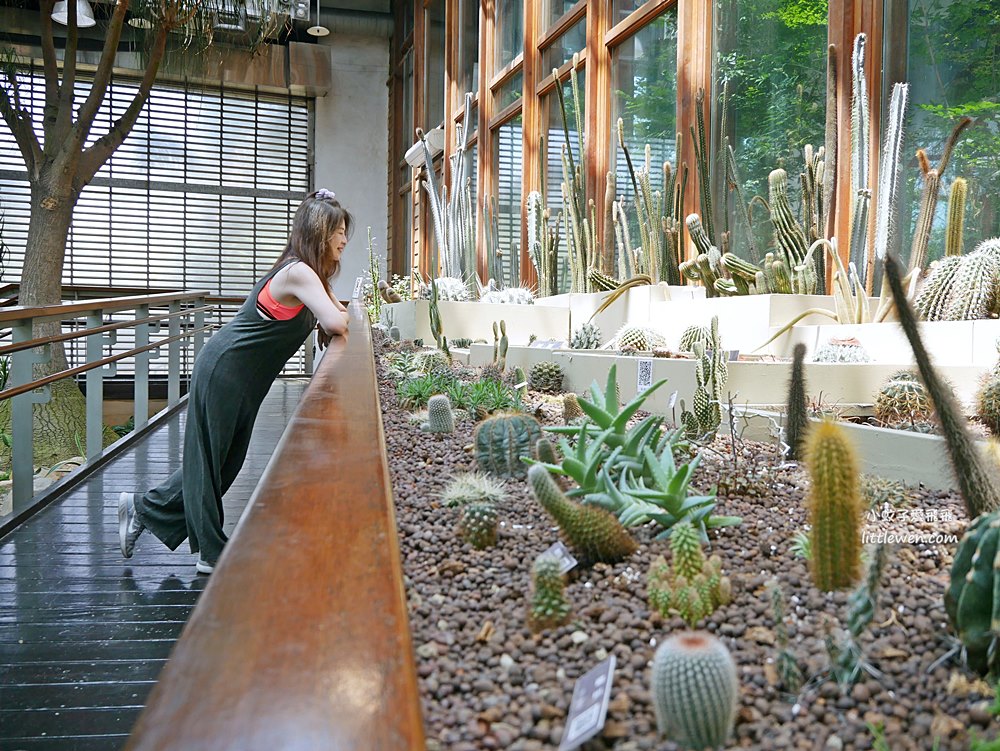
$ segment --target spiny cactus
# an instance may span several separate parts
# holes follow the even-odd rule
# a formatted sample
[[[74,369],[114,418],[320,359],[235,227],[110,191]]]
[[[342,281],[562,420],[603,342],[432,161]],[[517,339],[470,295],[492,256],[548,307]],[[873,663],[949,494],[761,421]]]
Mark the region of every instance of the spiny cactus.
[[[985,382],[978,393],[977,404],[977,413],[979,418],[990,430],[993,435],[1000,435],[1000,377],[994,376]]]
[[[555,520],[579,559],[586,565],[599,562],[615,563],[629,556],[637,550],[637,545],[619,521],[610,513],[598,507],[579,504],[566,498],[544,466],[536,464],[528,469],[528,480],[535,498]]]
[[[648,595],[651,608],[665,615],[675,612],[692,627],[701,619],[711,614],[717,607],[731,600],[731,584],[728,578],[722,575],[721,559],[715,554],[707,562],[701,547],[701,533],[688,519],[674,524],[670,531],[670,546],[672,554],[672,569],[661,556],[654,560],[648,578]]]
[[[498,515],[494,505],[486,501],[473,501],[462,506],[460,511],[459,532],[462,539],[470,544],[475,548],[481,550],[495,545],[497,537]]]
[[[472,297],[470,290],[463,280],[459,278],[443,276],[433,279],[438,291],[438,299],[441,301],[470,301]],[[420,291],[420,297],[424,299],[430,299],[432,294],[432,285],[422,285]]]
[[[575,393],[566,393],[563,398],[563,420],[567,425],[585,416]]]
[[[507,335],[505,320],[493,323],[494,342],[493,353],[493,364],[498,368],[501,373],[505,370],[506,364],[506,359],[509,343]]]
[[[874,404],[874,416],[882,423],[891,427],[905,426],[916,423],[928,423],[932,415],[932,406],[926,390],[915,373],[905,371],[893,375],[883,385],[876,396]]]
[[[945,438],[952,467],[970,519],[974,519],[982,513],[1000,508],[1000,489],[997,482],[997,468],[988,464],[980,454],[968,430],[964,416],[951,389],[934,368],[920,336],[915,315],[903,289],[898,264],[890,254],[885,261],[886,275],[904,333],[909,341],[923,382],[931,398],[941,431]]]
[[[598,349],[601,345],[601,332],[598,325],[590,323],[583,323],[573,334],[570,345],[571,349]]]
[[[666,341],[662,334],[649,327],[626,324],[616,334],[614,338],[614,349],[623,350],[650,351],[655,348],[665,346]]]
[[[551,212],[544,205],[541,193],[533,190],[527,197],[528,256],[535,268],[540,296],[549,296],[557,294],[557,281],[556,277],[558,248],[560,235],[561,211],[557,216],[554,226],[550,226]]]
[[[785,621],[785,598],[777,578],[770,582],[769,587],[772,614],[777,645],[777,653],[775,661],[780,684],[787,692],[797,694],[804,680],[804,676],[796,658],[789,648],[788,630]]]
[[[866,363],[872,361],[870,356],[861,344],[850,344],[831,342],[817,348],[813,355],[812,362],[817,363]]]
[[[995,313],[1000,305],[1000,239],[983,240],[970,255],[947,255],[932,264],[913,305],[924,320],[975,320],[989,317]]]
[[[515,286],[497,290],[492,290],[485,293],[480,297],[480,302],[490,304],[502,304],[533,305],[535,300],[534,296],[531,290],[524,287]]]
[[[442,493],[441,500],[445,505],[451,507],[458,506],[477,501],[484,501],[496,504],[502,504],[507,498],[506,482],[487,475],[474,472],[456,474],[449,482]]]
[[[860,640],[861,635],[874,619],[878,592],[888,559],[888,548],[884,542],[875,546],[873,550],[865,579],[848,598],[848,612],[846,633],[838,644],[827,626],[826,647],[829,655],[832,675],[844,690],[858,681],[863,671],[875,675],[879,674],[866,662]]]
[[[678,349],[683,352],[694,352],[693,348],[696,343],[703,343],[707,348],[710,344],[711,333],[708,327],[693,325],[686,328],[681,336]]]
[[[528,379],[522,367],[520,366],[515,366],[513,373],[512,382],[509,384],[519,395],[523,400],[527,395],[528,385]]]
[[[564,594],[564,578],[560,570],[560,563],[558,559],[544,554],[537,557],[532,568],[532,597],[529,618],[529,626],[535,633],[561,625],[567,621],[571,612],[571,607]]]
[[[945,256],[958,256],[962,255],[965,208],[968,188],[968,183],[964,178],[958,177],[952,183],[949,199],[946,233]]]
[[[549,393],[561,393],[564,376],[563,370],[558,363],[551,361],[543,361],[535,364],[530,371],[528,384],[531,390]]]
[[[652,694],[659,732],[689,749],[719,748],[725,745],[730,735],[737,707],[738,693],[738,682],[735,662],[725,645],[715,637],[705,632],[688,632],[670,637],[659,646],[654,657],[652,672]]]
[[[421,424],[421,431],[436,433],[453,433],[455,428],[453,415],[450,401],[447,395],[441,394],[431,396],[428,402],[428,421]]]
[[[545,464],[554,465],[559,464],[560,462],[553,444],[547,437],[541,437],[536,443],[536,454],[538,461]]]
[[[809,423],[804,372],[804,359],[806,352],[806,345],[799,343],[794,346],[792,367],[788,390],[786,440],[788,446],[787,457],[792,460],[797,460],[801,457],[805,438]]]
[[[718,316],[712,318],[708,345],[710,351],[700,342],[694,344],[696,386],[691,412],[682,409],[681,421],[689,438],[698,438],[715,434],[721,424],[721,406],[725,399],[728,376],[728,368],[726,357],[718,331]]]
[[[992,683],[1000,678],[1000,604],[1000,512],[992,511],[981,515],[971,523],[960,542],[955,555],[950,576],[950,584],[945,595],[945,607],[950,623],[962,642],[966,660],[970,668],[982,675],[989,675]]]
[[[403,302],[401,295],[394,289],[390,286],[386,280],[379,280],[377,287],[380,295],[384,302],[392,304],[392,303]]]
[[[526,465],[520,460],[524,457],[535,458],[534,449],[537,441],[541,436],[541,427],[537,420],[529,415],[513,413],[500,413],[486,419],[477,425],[473,438],[476,460],[480,469],[502,477],[523,477],[526,472]]]
[[[401,334],[400,329],[396,326],[391,326],[388,331],[388,335],[391,340],[397,342],[401,341]]]
[[[483,382],[494,382],[499,384],[503,382],[503,374],[499,367],[495,364],[486,364],[481,368],[480,377]]]
[[[859,476],[855,453],[842,428],[832,421],[825,421],[811,428],[806,447],[806,460],[811,480],[808,505],[811,528],[811,568],[814,581],[821,590],[828,591],[846,588],[859,579],[861,571],[861,532],[864,511],[860,493]]]

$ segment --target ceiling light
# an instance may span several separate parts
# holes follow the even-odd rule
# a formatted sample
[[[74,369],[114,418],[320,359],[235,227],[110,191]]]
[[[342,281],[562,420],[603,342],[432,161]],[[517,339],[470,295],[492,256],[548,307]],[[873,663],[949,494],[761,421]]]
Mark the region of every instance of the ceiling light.
[[[77,18],[77,24],[78,28],[86,28],[93,27],[96,23],[92,8],[86,0],[76,0]],[[58,23],[65,25],[69,25],[69,19],[68,4],[67,0],[60,0],[55,6],[51,15],[52,19]]]
[[[321,25],[320,18],[320,0],[317,0],[316,5],[316,25],[310,27],[306,30],[308,34],[317,37],[323,37],[329,35],[330,31],[325,27]]]

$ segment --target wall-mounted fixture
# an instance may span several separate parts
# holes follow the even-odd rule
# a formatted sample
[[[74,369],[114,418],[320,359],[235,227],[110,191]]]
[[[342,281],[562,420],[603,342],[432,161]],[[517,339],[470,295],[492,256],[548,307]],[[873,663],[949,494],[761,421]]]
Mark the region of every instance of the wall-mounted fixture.
[[[444,141],[444,128],[440,126],[427,132],[425,136],[432,158],[443,151]],[[424,165],[424,151],[421,143],[418,139],[404,154],[405,161],[413,168],[418,168]]]
[[[328,28],[322,26],[320,19],[320,0],[317,0],[316,5],[316,24],[310,27],[306,30],[308,34],[317,37],[323,37],[329,35],[330,32]]]
[[[96,23],[92,8],[86,0],[75,0],[77,12],[77,28],[86,28],[93,27]],[[62,25],[69,25],[68,0],[61,0],[55,4],[51,17],[53,20]]]

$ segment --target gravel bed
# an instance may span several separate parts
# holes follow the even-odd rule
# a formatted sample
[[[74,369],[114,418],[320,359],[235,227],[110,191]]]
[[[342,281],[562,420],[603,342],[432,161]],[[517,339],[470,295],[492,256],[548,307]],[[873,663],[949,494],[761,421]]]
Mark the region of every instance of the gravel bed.
[[[429,749],[538,751],[558,748],[575,679],[612,653],[617,665],[605,729],[584,749],[673,750],[679,746],[657,737],[649,684],[650,665],[657,643],[686,624],[649,612],[645,578],[652,559],[667,552],[667,542],[654,540],[655,528],[633,529],[640,550],[625,562],[572,571],[566,591],[574,612],[568,624],[534,636],[526,624],[531,561],[558,538],[558,531],[522,481],[508,481],[509,501],[500,511],[501,525],[497,547],[478,552],[456,535],[457,510],[441,505],[438,497],[454,473],[475,469],[470,450],[473,422],[457,413],[455,434],[424,434],[397,405],[395,387],[380,365],[380,394],[412,630]],[[707,453],[692,485],[702,489],[721,484],[717,513],[742,516],[743,525],[711,532],[711,552],[718,553],[733,586],[733,600],[700,624],[724,640],[739,667],[741,698],[731,748],[780,749],[873,749],[873,735],[866,724],[883,725],[888,749],[934,749],[967,749],[971,735],[994,738],[998,729],[987,711],[989,690],[954,658],[942,660],[952,644],[942,601],[955,544],[932,542],[936,535],[961,536],[967,521],[958,495],[915,490],[905,521],[891,509],[868,522],[868,531],[928,535],[928,541],[893,546],[873,623],[861,639],[868,661],[884,675],[859,681],[847,695],[822,675],[827,664],[824,623],[832,617],[844,622],[848,593],[822,594],[812,585],[805,560],[794,555],[789,543],[806,522],[802,501],[809,482],[801,467],[776,461],[772,447],[748,442],[741,446],[741,468],[755,461],[756,477],[734,472],[731,445],[720,437]],[[790,646],[809,680],[797,696],[784,693],[776,684],[774,627],[766,584],[776,576],[786,596]],[[915,520],[912,508],[936,510],[938,520]],[[555,410],[545,406],[542,421],[554,422]],[[542,395],[531,394],[528,402],[543,403]]]

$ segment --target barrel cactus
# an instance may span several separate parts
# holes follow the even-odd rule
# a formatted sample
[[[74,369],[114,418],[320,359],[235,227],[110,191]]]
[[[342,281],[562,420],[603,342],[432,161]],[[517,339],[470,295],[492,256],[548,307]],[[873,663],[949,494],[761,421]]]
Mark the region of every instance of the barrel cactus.
[[[435,280],[435,284],[437,288],[439,301],[468,301],[472,300],[470,290],[463,280],[455,277],[440,277]],[[430,299],[432,294],[431,285],[421,285],[420,296],[425,299]]]
[[[945,594],[945,607],[950,622],[962,642],[969,667],[982,675],[989,675],[992,683],[1000,679],[1000,560],[997,555],[1000,550],[1000,512],[994,511],[980,515],[972,522],[959,544],[952,566],[949,586]]]
[[[655,654],[652,671],[652,696],[659,731],[688,749],[718,748],[725,745],[730,734],[735,716],[738,696],[738,682],[735,662],[725,645],[715,637],[705,632],[686,632],[669,638],[660,645]]]
[[[455,428],[451,404],[447,395],[432,395],[428,402],[428,421],[421,424],[421,430],[434,433],[453,433]]]
[[[616,349],[624,351],[648,351],[665,346],[665,339],[660,333],[649,327],[626,324],[617,333],[614,340]]]
[[[979,392],[977,400],[977,411],[980,421],[984,423],[994,435],[1000,435],[1000,377],[993,376],[985,382]]]
[[[545,361],[534,364],[529,374],[529,388],[536,391],[551,393],[561,393],[564,376],[563,370],[558,363],[550,361]]]
[[[388,329],[388,335],[391,340],[395,342],[401,342],[401,334],[400,330],[397,326],[393,326]]]
[[[573,334],[570,345],[571,349],[596,349],[600,347],[601,343],[601,333],[600,329],[596,324],[588,323],[583,323]]]
[[[451,507],[458,506],[477,501],[487,501],[497,505],[507,500],[506,485],[504,481],[482,474],[474,472],[456,474],[448,483],[441,495],[441,501],[447,506]]]
[[[598,507],[579,504],[566,498],[544,466],[535,464],[528,471],[528,480],[535,498],[555,520],[583,565],[599,562],[615,563],[629,556],[637,550],[637,545],[616,517],[607,511]]]
[[[497,536],[498,514],[493,504],[487,501],[474,501],[461,507],[459,523],[459,533],[463,540],[467,542],[477,549],[484,549],[495,545]]]
[[[909,371],[900,371],[889,378],[881,388],[875,398],[874,409],[875,417],[882,423],[892,427],[917,423],[926,423],[930,421],[933,410],[928,393],[916,373]]]
[[[532,570],[532,595],[529,618],[529,624],[534,633],[561,625],[568,620],[571,608],[564,595],[564,579],[560,569],[560,561],[553,556],[540,555],[534,562]]]
[[[857,457],[842,428],[832,421],[825,421],[812,428],[807,438],[806,460],[811,480],[808,503],[811,532],[810,540],[812,552],[810,563],[814,581],[821,590],[828,591],[849,587],[860,578],[862,543],[861,533],[864,511],[861,497]]]
[[[566,393],[563,398],[563,418],[565,423],[569,424],[575,420],[583,419],[585,416],[582,409],[579,404],[577,394],[573,393]]]
[[[501,477],[523,477],[526,472],[526,465],[522,462],[522,458],[535,458],[535,446],[542,433],[540,424],[533,416],[517,413],[499,413],[483,420],[476,428],[473,439],[476,460],[480,469]]]
[[[693,352],[695,344],[701,342],[705,347],[710,347],[710,331],[707,327],[694,325],[686,328],[681,336],[679,344],[679,350],[683,352]]]
[[[869,353],[859,343],[849,343],[831,342],[817,348],[813,355],[812,362],[817,363],[867,363],[871,361]]]

